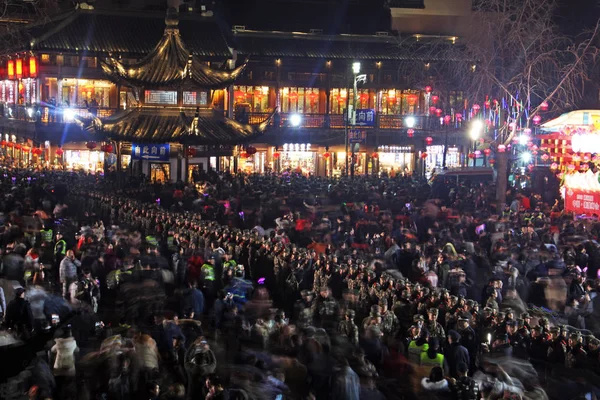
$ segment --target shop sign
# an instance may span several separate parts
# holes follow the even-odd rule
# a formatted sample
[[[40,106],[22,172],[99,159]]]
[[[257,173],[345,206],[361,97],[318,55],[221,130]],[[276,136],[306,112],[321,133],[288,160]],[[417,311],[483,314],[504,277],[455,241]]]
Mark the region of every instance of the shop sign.
[[[142,160],[165,161],[169,161],[170,155],[170,144],[132,144],[132,160]]]
[[[357,109],[355,117],[355,126],[362,126],[375,127],[375,116],[376,111],[373,109]]]
[[[578,214],[596,214],[600,215],[600,192],[594,192],[584,191],[568,188],[566,188],[565,197],[565,210],[577,213]]]
[[[366,131],[363,130],[351,129],[348,132],[348,142],[350,143],[354,143],[365,144],[366,142],[366,135],[367,137]]]

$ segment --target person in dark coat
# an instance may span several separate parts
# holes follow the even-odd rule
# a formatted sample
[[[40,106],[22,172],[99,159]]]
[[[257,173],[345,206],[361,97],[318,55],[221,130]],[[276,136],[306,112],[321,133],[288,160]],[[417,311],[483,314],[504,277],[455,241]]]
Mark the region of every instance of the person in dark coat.
[[[445,355],[445,368],[450,376],[457,379],[459,376],[457,368],[460,363],[463,363],[469,366],[470,360],[469,352],[464,346],[460,345],[461,336],[456,330],[450,330],[448,334],[448,341],[449,345],[446,350]]]
[[[29,302],[25,298],[25,288],[20,287],[15,290],[15,298],[8,304],[5,318],[6,326],[16,331],[18,335],[26,337],[30,334],[33,327],[33,316]]]

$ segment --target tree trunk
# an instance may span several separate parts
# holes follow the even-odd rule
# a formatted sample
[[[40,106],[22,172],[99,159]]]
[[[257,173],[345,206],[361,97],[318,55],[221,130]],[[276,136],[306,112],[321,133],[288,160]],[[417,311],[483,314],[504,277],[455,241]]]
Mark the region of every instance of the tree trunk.
[[[506,202],[506,195],[508,184],[508,162],[509,154],[505,152],[506,153],[502,153],[496,152],[496,166],[497,170],[496,187],[496,195],[497,211],[500,215],[504,210]]]

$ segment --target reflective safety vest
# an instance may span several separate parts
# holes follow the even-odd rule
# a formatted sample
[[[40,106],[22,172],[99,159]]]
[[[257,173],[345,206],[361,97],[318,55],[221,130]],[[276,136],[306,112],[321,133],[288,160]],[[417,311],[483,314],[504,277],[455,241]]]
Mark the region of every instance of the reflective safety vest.
[[[203,264],[201,268],[202,273],[204,276],[204,280],[209,281],[214,281],[215,279],[214,267],[210,264]]]
[[[429,346],[427,343],[422,344],[424,345],[419,346],[416,344],[416,340],[412,340],[409,345],[408,350],[408,356],[409,360],[415,363],[419,363],[421,355],[421,353],[428,350]]]
[[[442,368],[443,368],[444,359],[444,355],[439,353],[437,353],[435,358],[433,359],[429,358],[427,351],[425,351],[421,353],[420,358],[420,365],[423,366],[432,366],[430,367],[438,366]]]
[[[54,249],[54,254],[57,255],[64,256],[66,253],[67,249],[67,245],[65,240],[61,239],[55,244]]]
[[[146,243],[151,246],[158,246],[158,241],[154,236],[150,235],[149,235],[145,237],[145,239]]]
[[[53,238],[53,233],[52,229],[44,229],[40,231],[41,237],[42,242],[52,242]]]
[[[175,244],[175,241],[174,236],[168,236],[167,239],[167,246],[170,251],[175,251],[177,248]]]

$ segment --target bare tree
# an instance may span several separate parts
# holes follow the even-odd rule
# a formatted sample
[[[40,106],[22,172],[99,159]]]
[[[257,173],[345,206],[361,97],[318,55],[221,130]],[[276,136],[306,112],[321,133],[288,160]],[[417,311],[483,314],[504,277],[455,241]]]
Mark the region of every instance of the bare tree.
[[[575,38],[562,34],[555,20],[557,7],[556,0],[474,0],[471,23],[472,33],[470,37],[458,38],[454,46],[447,46],[447,38],[428,46],[431,58],[435,56],[445,77],[457,90],[461,90],[469,102],[468,107],[473,116],[472,104],[480,104],[481,110],[479,117],[489,119],[487,137],[492,140],[492,147],[509,144],[513,136],[523,129],[531,127],[533,117],[541,112],[540,104],[549,104],[549,113],[563,112],[576,108],[584,93],[589,74],[597,59],[599,49],[593,45],[600,31],[599,25]],[[509,153],[496,152],[496,160],[498,173],[497,188],[497,200],[499,209],[506,201],[507,180]]]
[[[52,15],[59,11],[60,0],[0,0],[0,34],[4,47],[0,47],[1,50],[12,50],[11,46],[14,42],[19,40],[18,32],[24,28],[27,24],[41,24],[49,21]]]

